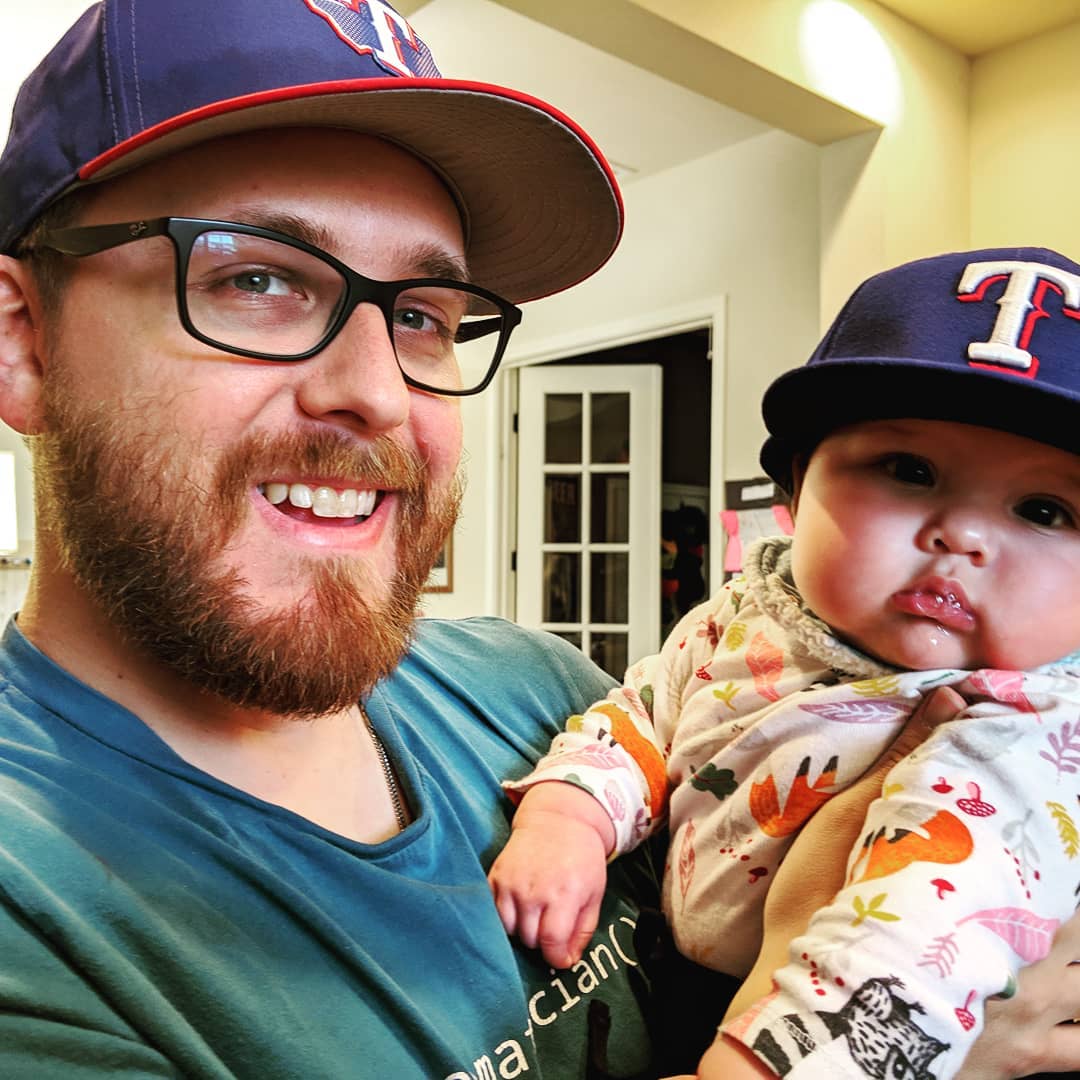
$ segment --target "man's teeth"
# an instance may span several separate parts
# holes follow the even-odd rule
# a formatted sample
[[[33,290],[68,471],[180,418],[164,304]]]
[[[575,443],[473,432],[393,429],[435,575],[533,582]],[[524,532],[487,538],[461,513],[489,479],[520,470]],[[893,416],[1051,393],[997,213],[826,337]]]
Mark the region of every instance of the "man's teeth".
[[[373,511],[376,498],[376,490],[359,491],[351,488],[340,492],[327,486],[314,487],[299,483],[287,484],[280,482],[270,482],[262,485],[263,494],[270,503],[277,505],[287,501],[294,507],[311,510],[315,516],[325,518],[349,518],[369,516]]]

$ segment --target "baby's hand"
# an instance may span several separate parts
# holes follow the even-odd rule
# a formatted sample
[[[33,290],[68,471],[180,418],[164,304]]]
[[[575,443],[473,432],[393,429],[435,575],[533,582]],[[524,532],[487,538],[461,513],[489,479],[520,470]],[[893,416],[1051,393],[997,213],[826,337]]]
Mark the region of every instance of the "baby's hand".
[[[517,936],[529,948],[539,947],[545,960],[554,968],[568,968],[578,961],[595,931],[606,883],[606,858],[614,843],[614,828],[602,807],[590,794],[561,780],[541,783],[527,791],[514,816],[511,837],[489,872],[488,878],[500,918],[508,934]]]

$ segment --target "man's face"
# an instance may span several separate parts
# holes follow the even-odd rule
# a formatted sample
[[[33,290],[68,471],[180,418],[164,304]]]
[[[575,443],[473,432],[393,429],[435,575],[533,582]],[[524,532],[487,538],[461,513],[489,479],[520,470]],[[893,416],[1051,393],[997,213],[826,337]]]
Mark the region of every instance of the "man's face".
[[[57,538],[77,584],[133,643],[191,681],[236,704],[287,714],[317,715],[352,704],[400,657],[421,585],[456,516],[461,432],[456,402],[407,388],[399,372],[382,314],[370,304],[358,307],[338,337],[319,355],[296,364],[247,360],[201,345],[181,329],[174,299],[173,251],[167,239],[154,238],[83,259],[73,266],[59,314],[45,337],[45,426],[37,454],[44,527]],[[79,225],[175,215],[250,222],[315,236],[325,249],[372,279],[424,276],[430,263],[462,258],[461,219],[445,188],[416,158],[377,140],[342,132],[295,130],[233,137],[187,151],[110,182],[89,202]],[[306,488],[317,504],[358,508],[356,517],[324,517],[299,506]],[[284,484],[300,497],[275,503]]]
[[[798,488],[793,556],[794,578],[810,608],[846,639],[871,654],[902,668],[1027,669],[1056,660],[1080,648],[1080,457],[1020,436],[961,423],[906,419],[859,423],[833,433],[813,451]]]

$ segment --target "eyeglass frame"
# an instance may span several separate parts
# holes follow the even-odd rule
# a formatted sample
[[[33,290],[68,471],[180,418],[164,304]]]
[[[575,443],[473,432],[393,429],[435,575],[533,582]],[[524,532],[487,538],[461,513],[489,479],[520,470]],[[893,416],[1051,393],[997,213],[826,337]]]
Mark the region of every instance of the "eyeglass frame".
[[[212,219],[167,216],[119,223],[66,227],[49,230],[34,240],[34,248],[45,248],[63,255],[81,258],[154,236],[167,236],[173,244],[176,309],[183,329],[194,339],[230,354],[265,361],[291,363],[306,360],[318,354],[332,342],[361,303],[372,303],[384,314],[389,340],[402,377],[408,386],[442,396],[468,396],[479,393],[489,385],[499,367],[512,331],[520,324],[523,314],[520,308],[491,291],[469,282],[442,278],[409,278],[383,282],[363,275],[324,250],[293,236],[260,226]],[[199,236],[215,231],[239,233],[284,244],[322,261],[336,271],[345,282],[345,292],[337,314],[314,347],[300,353],[283,356],[231,346],[199,331],[190,318],[185,287],[192,249]],[[470,389],[447,389],[426,384],[406,373],[397,354],[393,324],[394,302],[404,289],[433,287],[449,288],[478,296],[498,308],[502,315],[460,326],[454,336],[454,344],[461,344],[495,331],[489,323],[501,320],[498,342],[484,378]]]

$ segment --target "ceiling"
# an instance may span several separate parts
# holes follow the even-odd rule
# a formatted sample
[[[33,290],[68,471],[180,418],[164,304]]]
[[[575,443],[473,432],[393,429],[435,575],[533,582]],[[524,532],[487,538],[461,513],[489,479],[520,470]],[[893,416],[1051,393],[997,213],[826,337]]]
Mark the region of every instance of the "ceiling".
[[[964,54],[973,57],[1059,27],[1080,19],[1080,0],[876,0],[880,4]]]
[[[623,186],[647,175],[682,164],[772,129],[764,123],[513,10],[515,4],[484,0],[399,0],[419,35],[430,46],[444,75],[512,86],[552,103],[582,124],[613,163]],[[1080,20],[1080,0],[875,0],[879,4],[963,54],[973,57]]]

